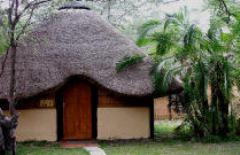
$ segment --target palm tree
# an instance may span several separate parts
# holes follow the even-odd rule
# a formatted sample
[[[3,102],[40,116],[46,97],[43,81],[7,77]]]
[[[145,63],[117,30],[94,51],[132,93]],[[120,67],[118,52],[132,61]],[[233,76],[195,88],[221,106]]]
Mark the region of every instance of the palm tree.
[[[226,136],[230,131],[229,118],[230,114],[231,92],[234,85],[239,85],[239,72],[236,68],[240,66],[239,59],[233,59],[235,58],[239,58],[239,49],[238,51],[240,37],[236,33],[239,22],[236,22],[229,33],[224,32],[224,24],[218,18],[213,18],[211,22],[209,31],[207,33],[203,33],[197,26],[189,22],[186,9],[174,15],[168,15],[163,22],[156,20],[151,20],[142,25],[139,29],[137,44],[147,48],[155,63],[153,68],[152,75],[156,91],[159,93],[166,93],[170,86],[172,79],[175,78],[182,80],[184,84],[184,99],[183,108],[187,115],[185,121],[190,123],[192,130],[195,135],[200,137],[212,134],[216,134]],[[211,100],[208,99],[208,88],[211,87]]]

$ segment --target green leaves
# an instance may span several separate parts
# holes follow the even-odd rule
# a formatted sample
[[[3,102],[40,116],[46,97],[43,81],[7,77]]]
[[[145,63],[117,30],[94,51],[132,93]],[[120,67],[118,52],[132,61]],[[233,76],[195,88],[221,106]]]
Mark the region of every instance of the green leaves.
[[[173,42],[171,34],[169,33],[155,32],[152,36],[152,40],[156,42],[156,54],[159,55],[163,55],[170,51],[171,47],[173,46]]]
[[[148,21],[145,23],[140,27],[139,27],[138,31],[138,35],[137,44],[139,46],[144,46],[150,43],[151,43],[151,39],[148,38],[149,33],[148,35],[148,33],[157,27],[161,24],[160,21],[156,20],[151,20],[149,21]]]
[[[200,47],[200,43],[202,38],[202,34],[199,28],[197,28],[194,24],[190,26],[185,35],[183,39],[183,52],[184,52],[188,54],[198,54],[193,52],[195,52],[199,50],[201,50]]]
[[[8,28],[7,17],[2,14],[1,9],[0,11],[0,16],[1,20],[0,27],[0,55],[6,51],[9,46],[9,39],[8,34],[9,36],[8,31],[9,31]]]
[[[9,47],[7,38],[4,33],[1,29],[0,27],[0,55],[6,51],[8,47]]]
[[[126,56],[116,64],[116,71],[119,72],[120,72],[135,64],[142,62],[145,56],[137,54],[136,54],[132,56]]]
[[[152,51],[150,54],[153,58],[155,63],[151,74],[156,93],[160,96],[165,95],[171,86],[173,80],[177,77],[183,81],[184,85],[184,91],[185,101],[183,105],[187,115],[186,119],[190,122],[195,135],[200,136],[205,136],[211,134],[217,134],[226,135],[229,131],[228,120],[229,108],[232,98],[232,88],[236,86],[240,87],[240,11],[230,10],[235,14],[230,18],[223,12],[219,12],[211,17],[210,28],[207,33],[202,32],[196,25],[190,23],[188,19],[187,11],[186,9],[178,13],[172,15],[168,15],[165,20],[161,21],[153,20],[147,22],[139,28],[139,35],[137,43],[140,46],[145,46]],[[138,61],[138,59],[126,57],[121,66],[117,66],[121,69]],[[211,0],[212,6],[214,3],[221,4],[218,0]],[[226,1],[227,6],[231,1]],[[231,5],[230,8],[236,8]],[[211,100],[208,99],[211,94]],[[208,92],[211,88],[211,93]]]
[[[179,64],[174,62],[176,61],[175,57],[161,57],[157,63],[156,62],[152,70],[151,74],[156,93],[161,96],[166,95],[167,95],[168,91],[169,90],[171,89],[173,81],[176,81],[176,77],[182,69],[182,66]]]
[[[156,66],[156,69],[155,67],[152,73],[152,77],[155,88],[155,91],[159,94],[161,94],[161,96],[166,95],[167,95],[167,91],[169,90],[170,82],[172,81],[173,77],[172,73],[173,73],[171,69],[167,70],[158,66]]]
[[[155,65],[152,74],[153,81],[156,92],[160,95],[165,95],[170,86],[171,81],[176,77],[181,77],[184,81],[184,86],[185,100],[184,107],[187,114],[187,118],[191,123],[194,133],[198,136],[204,136],[210,134],[224,134],[228,132],[228,107],[232,98],[231,92],[234,85],[240,86],[240,74],[239,70],[240,66],[240,23],[240,18],[235,21],[227,22],[225,18],[213,16],[211,20],[210,28],[208,32],[204,34],[195,24],[190,24],[186,12],[181,12],[168,17],[160,25],[152,27],[149,26],[144,36],[146,45],[151,45],[155,51],[151,53],[155,61]],[[211,103],[208,99],[209,96],[208,91],[210,85],[212,93],[211,98],[212,98]]]

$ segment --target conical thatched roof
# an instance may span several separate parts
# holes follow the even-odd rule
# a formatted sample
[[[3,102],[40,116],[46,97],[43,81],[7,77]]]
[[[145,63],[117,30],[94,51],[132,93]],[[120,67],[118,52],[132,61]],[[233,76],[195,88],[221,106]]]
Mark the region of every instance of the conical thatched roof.
[[[143,96],[152,94],[153,89],[149,73],[151,68],[151,61],[147,58],[141,63],[133,66],[125,71],[118,73],[115,72],[116,62],[117,62],[127,55],[132,55],[136,53],[143,54],[141,50],[135,46],[134,42],[123,36],[112,26],[103,20],[100,16],[89,10],[59,10],[56,14],[39,26],[20,43],[17,51],[16,78],[16,96],[19,98],[28,97],[57,87],[65,82],[70,76],[81,75],[89,78],[106,88],[118,93],[123,94],[137,96]],[[0,79],[0,98],[6,98],[9,87],[9,66],[7,62],[4,74]],[[0,57],[1,62],[4,57]]]

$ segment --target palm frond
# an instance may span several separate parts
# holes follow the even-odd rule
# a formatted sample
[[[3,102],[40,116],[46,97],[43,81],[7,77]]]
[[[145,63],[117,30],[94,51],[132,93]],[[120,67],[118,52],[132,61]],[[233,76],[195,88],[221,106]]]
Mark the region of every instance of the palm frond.
[[[187,46],[194,46],[194,45],[196,38],[196,34],[198,30],[197,29],[195,25],[193,25],[195,24],[191,25],[186,34],[184,37],[184,44],[185,48]]]
[[[181,66],[177,65],[172,65],[173,61],[175,61],[175,58],[173,57],[168,57],[160,59],[158,64],[154,66],[153,70],[151,73],[153,80],[154,85],[156,93],[160,94],[161,95],[166,95],[168,90],[170,90],[170,85],[174,79],[175,77],[181,70],[182,69]]]
[[[179,23],[177,19],[173,17],[171,17],[167,18],[167,19],[164,23],[164,27],[163,28],[164,32],[166,32],[168,28],[173,28],[171,27],[176,25],[177,27],[179,24]]]
[[[207,66],[201,58],[194,66],[194,79],[196,86],[197,90],[198,89],[195,93],[197,95],[201,108],[200,107],[202,113],[206,113],[209,107],[208,104],[208,87],[209,81],[208,70]]]
[[[187,31],[184,37],[183,38],[183,48],[182,52],[184,52],[181,54],[186,56],[190,54],[194,54],[195,56],[197,55],[196,52],[200,50],[202,43],[202,33],[201,31],[196,25],[192,24]]]
[[[145,56],[143,55],[136,54],[132,56],[126,56],[116,64],[116,71],[119,72],[120,72],[135,64],[142,62]]]
[[[173,45],[172,37],[170,33],[159,32],[155,32],[152,36],[152,40],[156,41],[157,44],[156,49],[156,54],[159,55],[163,55],[167,53]]]
[[[138,46],[142,46],[146,45],[152,41],[150,40],[149,40],[147,36],[149,31],[152,30],[160,25],[162,23],[158,20],[151,20],[145,23],[140,27],[139,26],[138,31],[137,44]]]

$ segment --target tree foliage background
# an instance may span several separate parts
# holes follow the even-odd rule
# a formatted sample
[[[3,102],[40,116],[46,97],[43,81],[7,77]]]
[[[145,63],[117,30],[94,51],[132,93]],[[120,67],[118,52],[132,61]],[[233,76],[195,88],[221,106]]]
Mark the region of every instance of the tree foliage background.
[[[226,136],[237,133],[239,129],[239,124],[233,112],[233,96],[232,92],[234,87],[238,87],[239,91],[240,77],[239,71],[240,65],[239,61],[240,33],[240,5],[239,1],[233,0],[211,0],[205,2],[211,16],[207,31],[203,31],[203,29],[189,20],[189,13],[187,7],[177,13],[171,14],[166,14],[165,19],[156,19],[147,21],[139,27],[138,32],[137,45],[147,47],[149,53],[152,57],[155,63],[152,74],[153,82],[155,86],[156,93],[160,95],[165,93],[170,86],[169,85],[173,78],[177,78],[181,80],[183,84],[184,90],[181,94],[183,111],[187,114],[184,122],[181,126],[189,125],[194,136],[201,137],[215,135]],[[211,93],[208,92],[209,88]]]

